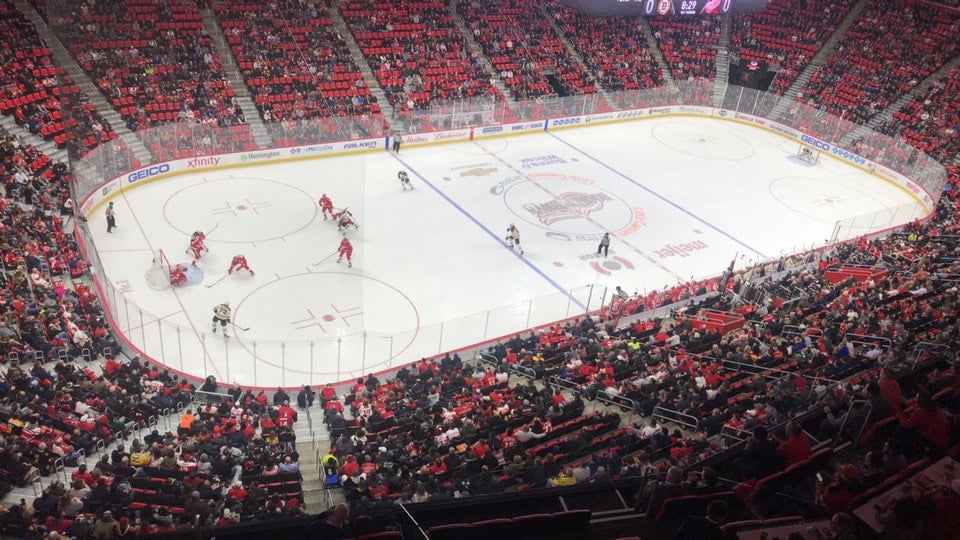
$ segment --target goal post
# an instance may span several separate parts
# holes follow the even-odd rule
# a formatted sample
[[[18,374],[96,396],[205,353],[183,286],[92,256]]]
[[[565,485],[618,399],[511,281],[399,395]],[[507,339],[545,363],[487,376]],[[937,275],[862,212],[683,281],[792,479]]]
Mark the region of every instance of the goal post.
[[[165,290],[171,288],[170,271],[171,264],[162,250],[159,249],[154,252],[150,268],[145,272],[144,277],[146,282],[149,287],[155,290]]]
[[[820,157],[820,150],[804,144],[800,144],[797,150],[797,158],[812,165],[818,164]]]

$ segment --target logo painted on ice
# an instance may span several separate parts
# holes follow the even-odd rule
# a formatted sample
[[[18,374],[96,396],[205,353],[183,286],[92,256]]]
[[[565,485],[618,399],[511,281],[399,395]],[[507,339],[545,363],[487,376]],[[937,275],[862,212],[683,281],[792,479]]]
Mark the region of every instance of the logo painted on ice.
[[[568,162],[559,156],[551,154],[552,155],[536,156],[519,159],[522,168],[533,168],[556,164],[564,164]]]
[[[696,241],[674,244],[667,244],[658,249],[654,250],[654,252],[660,259],[672,257],[676,256],[685,257],[689,256],[692,252],[702,250],[707,248],[710,246],[701,240],[696,240]]]
[[[460,174],[461,177],[478,177],[490,175],[498,170],[497,168],[487,167],[478,167],[464,171],[463,170]]]
[[[560,194],[550,201],[542,203],[530,203],[522,205],[523,209],[535,216],[539,222],[545,225],[550,225],[559,221],[586,217],[595,212],[602,210],[606,201],[613,201],[611,197],[603,193],[564,192]]]

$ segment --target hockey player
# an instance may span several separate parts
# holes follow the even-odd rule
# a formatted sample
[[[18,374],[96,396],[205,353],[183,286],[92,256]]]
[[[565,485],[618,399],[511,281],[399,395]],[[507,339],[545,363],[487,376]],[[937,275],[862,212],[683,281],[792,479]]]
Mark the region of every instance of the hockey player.
[[[237,271],[242,270],[247,270],[252,277],[254,275],[254,271],[249,267],[246,259],[244,255],[238,254],[232,258],[230,266],[228,270],[228,274],[232,274],[232,272],[236,269]]]
[[[338,248],[338,257],[337,262],[339,263],[345,256],[348,263],[348,267],[352,267],[352,254],[353,248],[352,244],[347,237],[343,237]]]
[[[324,193],[321,196],[318,202],[320,206],[324,219],[324,220],[328,220],[328,216],[334,219],[335,215],[332,202],[330,198]]]
[[[201,251],[206,252],[210,250],[204,245],[205,235],[202,231],[195,231],[191,237],[189,248],[185,253],[190,253],[192,252],[194,259],[191,264],[195,266],[197,262],[201,257]]]
[[[357,229],[359,228],[356,222],[352,218],[352,213],[350,213],[348,209],[345,208],[337,214],[336,218],[338,230],[343,231],[349,226],[352,226]]]
[[[171,286],[176,287],[180,287],[186,284],[187,280],[186,272],[186,268],[180,264],[169,266],[169,278]]]
[[[520,243],[520,234],[518,229],[515,225],[511,223],[507,229],[507,235],[505,239],[507,242],[509,247],[512,249],[516,246],[522,256],[524,253],[523,249]]]
[[[406,171],[402,170],[398,172],[398,178],[404,190],[413,189],[410,180],[409,175]]]
[[[231,321],[231,309],[228,302],[224,302],[219,304],[213,308],[214,315],[212,319],[212,329],[213,333],[217,333],[217,325],[219,324],[223,332],[224,337],[230,337],[227,333],[227,326]]]

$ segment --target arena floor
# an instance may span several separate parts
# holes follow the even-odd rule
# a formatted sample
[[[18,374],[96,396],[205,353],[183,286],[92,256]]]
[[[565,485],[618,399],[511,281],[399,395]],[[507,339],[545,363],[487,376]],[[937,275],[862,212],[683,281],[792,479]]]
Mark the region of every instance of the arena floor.
[[[797,144],[770,132],[732,122],[695,118],[663,118],[434,146],[402,148],[399,155],[383,152],[209,171],[145,183],[114,198],[119,228],[109,235],[101,218],[91,220],[94,244],[116,293],[109,295],[117,326],[134,346],[179,371],[262,387],[291,386],[348,380],[447,350],[456,349],[597,308],[616,284],[639,292],[720,274],[734,257],[741,266],[825,244],[838,220],[878,211],[873,229],[888,228],[927,213],[906,190],[824,155],[815,166],[796,159]],[[144,277],[156,250],[164,250],[172,264],[191,261],[184,251],[192,230],[209,231],[209,251],[190,274],[190,286],[161,292],[148,287]],[[315,202],[325,192],[338,208],[348,207],[361,227],[348,233],[355,247],[352,269],[332,257],[341,237],[332,222],[323,219]],[[229,340],[211,332],[212,306],[229,300],[235,320]],[[243,253],[257,275],[225,275],[232,257]],[[515,222],[522,234],[523,256],[504,245],[505,228]],[[613,236],[608,257],[597,257],[597,243],[605,231]],[[409,171],[415,190],[403,191],[395,175],[402,169]],[[914,202],[915,208],[894,218],[890,209]]]

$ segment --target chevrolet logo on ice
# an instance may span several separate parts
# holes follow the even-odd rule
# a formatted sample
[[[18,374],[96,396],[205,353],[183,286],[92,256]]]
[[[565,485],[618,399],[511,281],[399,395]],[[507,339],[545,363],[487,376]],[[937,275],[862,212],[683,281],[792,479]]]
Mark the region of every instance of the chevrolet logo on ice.
[[[495,172],[499,169],[493,168],[478,167],[461,172],[460,175],[462,178],[471,176],[475,177],[486,176]]]

